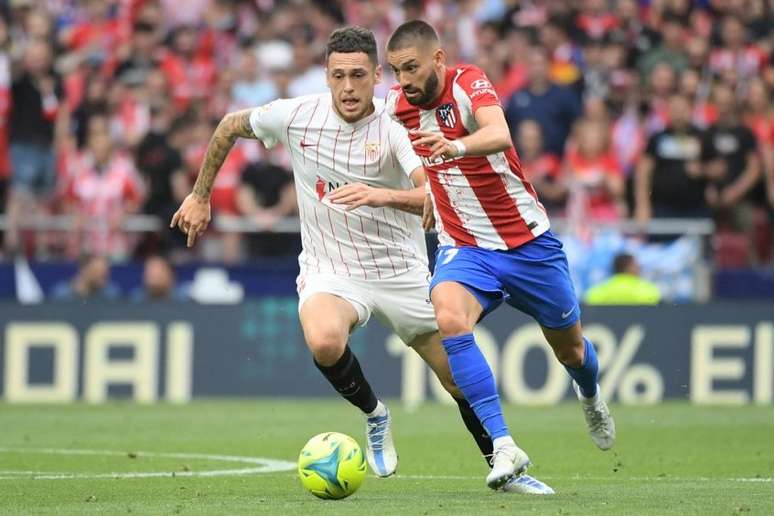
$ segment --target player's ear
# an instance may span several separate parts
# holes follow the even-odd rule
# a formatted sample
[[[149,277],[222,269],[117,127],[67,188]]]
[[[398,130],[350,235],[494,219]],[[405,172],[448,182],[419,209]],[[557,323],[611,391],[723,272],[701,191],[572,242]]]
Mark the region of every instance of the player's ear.
[[[377,84],[381,83],[383,75],[383,69],[382,65],[378,64],[380,65],[376,65],[374,75],[375,73],[375,83]]]
[[[446,61],[446,55],[445,51],[441,48],[437,48],[433,54],[433,59],[434,65],[441,67],[445,67]]]

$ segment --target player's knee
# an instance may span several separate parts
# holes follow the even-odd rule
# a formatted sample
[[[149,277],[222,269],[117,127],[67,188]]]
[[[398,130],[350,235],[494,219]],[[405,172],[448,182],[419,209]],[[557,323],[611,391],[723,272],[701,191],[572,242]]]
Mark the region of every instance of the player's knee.
[[[467,321],[466,315],[461,311],[440,307],[436,307],[436,318],[440,333],[445,337],[461,335],[472,332],[473,328]]]
[[[583,366],[584,360],[584,347],[582,341],[581,341],[580,345],[574,344],[561,346],[554,349],[555,355],[560,362],[565,365],[572,368],[579,368]]]
[[[331,326],[322,326],[313,329],[306,334],[307,344],[315,359],[319,363],[326,366],[334,364],[341,356],[345,348],[347,337],[347,333]]]

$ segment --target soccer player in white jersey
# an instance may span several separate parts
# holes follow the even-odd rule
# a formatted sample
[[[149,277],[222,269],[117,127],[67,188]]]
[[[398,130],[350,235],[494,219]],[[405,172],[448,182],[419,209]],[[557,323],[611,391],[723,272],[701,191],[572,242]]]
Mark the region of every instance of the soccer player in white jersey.
[[[298,285],[300,318],[306,342],[320,371],[342,396],[366,414],[367,459],[373,471],[380,476],[390,476],[397,468],[397,455],[392,441],[389,411],[373,392],[347,342],[350,330],[367,322],[372,314],[392,329],[425,360],[458,403],[464,423],[485,455],[492,452],[492,443],[475,413],[453,382],[428,295],[429,277],[425,244],[419,216],[424,205],[424,171],[405,130],[384,112],[382,104],[373,100],[374,86],[381,76],[373,34],[364,28],[348,27],[334,31],[326,47],[327,80],[331,93],[277,100],[259,108],[226,114],[212,137],[193,191],[184,201],[170,223],[187,234],[189,247],[204,232],[210,219],[210,193],[217,172],[237,137],[260,139],[268,148],[281,141],[291,153],[300,214],[302,247]],[[505,490],[520,493],[539,493],[539,481],[525,476]]]
[[[549,220],[534,190],[522,172],[496,92],[483,71],[472,65],[445,66],[445,53],[433,28],[423,21],[414,19],[399,26],[390,38],[387,49],[388,59],[399,83],[387,98],[386,110],[407,128],[417,153],[422,156],[428,176],[429,193],[426,208],[434,209],[440,243],[431,286],[431,296],[453,377],[494,441],[494,452],[487,484],[495,490],[510,482],[514,474],[524,471],[530,462],[526,453],[516,445],[504,420],[493,375],[475,341],[473,327],[503,301],[537,320],[557,359],[566,367],[580,401],[592,439],[601,450],[611,449],[615,439],[615,424],[597,386],[598,364],[594,347],[582,334],[579,307],[561,242],[551,233]]]

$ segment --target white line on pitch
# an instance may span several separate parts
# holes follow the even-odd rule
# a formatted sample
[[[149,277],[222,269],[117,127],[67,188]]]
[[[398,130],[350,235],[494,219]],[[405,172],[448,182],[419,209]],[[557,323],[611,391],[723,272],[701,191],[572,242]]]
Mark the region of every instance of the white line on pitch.
[[[6,470],[0,472],[0,480],[29,478],[43,480],[72,479],[136,478],[181,477],[199,477],[232,476],[279,472],[291,470],[296,468],[296,464],[292,462],[266,458],[213,454],[191,453],[153,452],[137,451],[132,453],[134,458],[167,458],[235,462],[257,466],[245,468],[197,471],[133,472],[91,473],[60,473]],[[43,454],[75,455],[116,456],[128,456],[130,452],[122,452],[111,450],[40,448],[20,448],[0,447],[0,453]]]
[[[701,482],[716,481],[745,482],[756,482],[767,483],[774,482],[774,478],[755,477],[747,478],[724,478],[702,477],[604,477],[597,476],[591,477],[572,476],[574,477],[546,476],[540,475],[539,478],[546,480],[580,480],[603,481],[618,481],[618,480],[647,482],[658,481],[675,481],[688,482],[697,481]],[[475,480],[483,478],[483,476],[440,475],[399,475],[393,477],[397,479],[422,480]]]

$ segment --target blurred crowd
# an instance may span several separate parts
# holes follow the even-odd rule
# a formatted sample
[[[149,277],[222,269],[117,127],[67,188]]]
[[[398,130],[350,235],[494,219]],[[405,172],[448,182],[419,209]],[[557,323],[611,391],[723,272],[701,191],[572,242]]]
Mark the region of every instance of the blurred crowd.
[[[382,50],[392,30],[405,19],[422,18],[437,27],[450,63],[469,62],[484,68],[499,94],[526,173],[552,217],[563,217],[589,225],[632,218],[644,223],[655,218],[713,218],[717,226],[716,244],[721,258],[736,266],[774,260],[774,111],[771,100],[774,93],[774,16],[769,0],[408,0],[402,1],[222,0],[7,0],[0,3],[0,203],[5,216],[4,252],[34,252],[74,258],[88,253],[118,259],[162,253],[186,257],[185,243],[170,231],[138,233],[120,231],[128,214],[150,214],[167,222],[193,183],[209,137],[218,121],[227,111],[260,105],[278,98],[326,91],[323,56],[325,39],[338,25],[355,24],[373,29]],[[212,202],[215,217],[243,216],[266,230],[297,211],[286,151],[241,141],[232,150],[215,183]],[[284,242],[267,244],[232,233],[218,234],[212,257],[229,262],[284,247]],[[67,232],[19,230],[23,223],[42,213],[71,215],[75,229]],[[376,94],[382,96],[395,81],[387,70]]]

